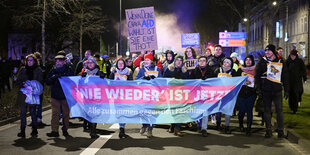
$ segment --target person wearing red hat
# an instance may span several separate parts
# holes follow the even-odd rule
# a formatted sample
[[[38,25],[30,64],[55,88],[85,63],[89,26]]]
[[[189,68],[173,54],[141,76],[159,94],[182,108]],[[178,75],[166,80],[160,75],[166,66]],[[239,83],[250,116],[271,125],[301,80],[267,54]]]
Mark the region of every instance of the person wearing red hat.
[[[305,65],[302,59],[299,58],[297,52],[298,54],[298,51],[294,49],[290,52],[289,58],[288,56],[286,63],[288,69],[289,81],[290,90],[289,91],[289,106],[290,108],[293,112],[295,115],[298,109],[298,103],[301,102],[301,97],[303,93],[303,82],[307,80],[307,74]]]
[[[283,130],[284,129],[283,116],[283,100],[282,93],[283,87],[285,92],[284,97],[287,98],[289,93],[287,66],[285,64],[283,59],[277,54],[275,46],[270,44],[265,47],[265,56],[260,59],[257,64],[255,69],[254,82],[254,86],[256,89],[257,95],[262,97],[264,106],[264,118],[266,125],[266,131],[265,138],[272,138],[271,121],[271,111],[272,103],[274,103],[276,110],[277,114],[278,134],[278,138],[285,138]]]
[[[137,75],[136,74],[136,78],[137,80],[141,79],[145,79],[148,80],[153,79],[157,77],[162,77],[161,70],[156,66],[155,65],[153,61],[153,55],[150,53],[144,55],[144,61]],[[153,136],[152,134],[153,126],[152,124],[143,124],[142,128],[141,128],[140,132],[141,136],[146,130],[147,127],[148,129],[147,137],[149,137],[149,138]]]
[[[145,53],[145,51],[141,51],[141,55],[138,56],[133,62],[134,66],[140,68],[140,65],[143,60],[144,62],[144,55],[145,55],[148,54],[152,54],[153,58],[153,60],[152,60],[155,64],[158,68],[159,67],[162,72],[163,72],[163,67],[161,62],[159,61],[161,60],[157,60],[155,56],[155,50],[150,50],[146,52],[146,54]]]

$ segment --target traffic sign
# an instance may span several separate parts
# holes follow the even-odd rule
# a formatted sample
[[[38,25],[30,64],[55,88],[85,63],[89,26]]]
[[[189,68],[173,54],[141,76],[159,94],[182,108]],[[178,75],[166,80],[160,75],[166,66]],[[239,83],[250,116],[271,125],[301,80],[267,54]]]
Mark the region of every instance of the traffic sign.
[[[222,39],[232,39],[245,40],[247,36],[246,37],[246,32],[219,32],[219,38]]]
[[[245,46],[245,40],[233,40],[225,39],[221,39],[220,38],[219,43],[222,47],[238,47]]]

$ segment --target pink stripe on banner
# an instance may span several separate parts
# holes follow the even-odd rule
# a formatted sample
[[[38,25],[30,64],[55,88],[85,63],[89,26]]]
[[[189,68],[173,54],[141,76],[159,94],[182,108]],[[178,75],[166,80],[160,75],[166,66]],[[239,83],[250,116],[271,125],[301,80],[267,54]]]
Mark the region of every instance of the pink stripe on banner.
[[[147,85],[131,86],[126,86],[94,85],[71,85],[71,92],[74,99],[79,103],[112,103],[135,104],[181,104],[199,102],[210,103],[214,103],[218,101],[235,88],[235,85],[223,86],[186,86],[182,85],[162,86],[151,86]]]

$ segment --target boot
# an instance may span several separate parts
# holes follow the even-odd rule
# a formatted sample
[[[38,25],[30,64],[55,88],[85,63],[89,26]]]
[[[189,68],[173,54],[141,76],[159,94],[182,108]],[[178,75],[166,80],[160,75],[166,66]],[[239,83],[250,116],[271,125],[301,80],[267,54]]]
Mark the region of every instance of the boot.
[[[182,137],[184,135],[179,131],[181,130],[175,129],[174,130],[174,135]]]
[[[272,137],[272,133],[271,129],[267,129],[266,131],[265,138],[271,138]]]
[[[239,118],[239,126],[240,132],[244,132],[243,120],[240,120]]]
[[[153,137],[152,131],[153,130],[149,128],[147,134],[148,139],[149,138]]]
[[[175,125],[176,124],[171,124],[170,128],[168,130],[169,133],[174,133]]]
[[[221,123],[220,122],[216,122],[216,130],[220,130]]]
[[[248,123],[246,132],[246,136],[251,136],[251,123]]]
[[[207,131],[205,130],[201,130],[202,135],[203,137],[207,137],[208,135]]]
[[[283,130],[278,130],[278,137],[279,139],[284,138],[285,138]]]
[[[119,136],[120,140],[122,138],[126,138],[127,136],[125,133],[125,132],[124,128],[120,128]]]
[[[21,131],[17,134],[18,137],[25,138],[25,127],[21,127]]]
[[[231,134],[231,129],[230,131],[229,126],[225,126],[224,131],[225,129],[224,133],[225,131],[225,134]]]
[[[96,134],[96,129],[97,123],[91,123],[89,124],[90,128],[90,137],[93,139],[100,137]]]
[[[37,137],[38,135],[37,127],[32,127],[31,137],[32,136],[33,137]]]
[[[70,137],[69,132],[68,134],[67,130],[63,130],[63,136],[66,137]]]
[[[140,130],[140,134],[143,135],[145,133],[146,129],[146,127],[142,127]]]

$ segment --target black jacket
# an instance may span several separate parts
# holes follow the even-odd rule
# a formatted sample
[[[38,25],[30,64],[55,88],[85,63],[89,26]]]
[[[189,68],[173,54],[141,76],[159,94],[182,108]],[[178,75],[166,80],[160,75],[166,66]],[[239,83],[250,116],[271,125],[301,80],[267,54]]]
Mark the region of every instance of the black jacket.
[[[46,84],[51,86],[51,97],[58,100],[62,100],[66,99],[63,91],[59,81],[58,78],[60,78],[64,76],[73,76],[74,74],[71,68],[66,64],[63,67],[59,68],[54,67],[49,73],[46,80]]]
[[[287,68],[288,66],[289,83],[290,91],[295,91],[293,92],[299,93],[303,92],[303,81],[306,81],[307,79],[307,75],[306,68],[304,64],[303,60],[298,57],[297,56],[295,60],[293,60],[289,57],[291,56],[289,56],[286,62]]]
[[[223,54],[221,54],[221,55],[217,57],[217,56],[214,55],[210,58],[208,58],[208,63],[207,63],[211,68],[213,71],[214,73],[215,69],[218,69],[216,68],[220,67],[222,59],[226,56]]]
[[[248,97],[256,94],[255,88],[249,87],[247,85],[243,85],[240,91],[238,96],[241,97],[246,98]],[[245,57],[244,62],[245,64],[246,59],[249,58],[251,59],[252,63],[253,64],[249,67],[255,67],[255,61],[253,56],[251,55],[247,55],[249,56]],[[242,72],[243,72],[241,68],[239,68],[237,72],[238,76],[241,76]],[[246,67],[244,64],[243,67]]]
[[[254,79],[255,86],[258,92],[266,92],[270,93],[273,92],[277,92],[282,91],[282,84],[284,88],[285,93],[289,91],[288,82],[288,76],[287,67],[283,60],[283,59],[279,59],[277,56],[272,62],[277,62],[280,60],[280,64],[281,62],[283,64],[281,78],[281,83],[277,83],[269,80],[266,78],[265,79],[267,72],[267,64],[268,62],[265,57],[264,57],[260,59],[256,65]]]
[[[204,75],[202,75],[202,70],[199,66],[195,66],[197,67],[193,70],[191,76],[190,74],[190,79],[200,79],[204,80],[208,78],[215,77],[213,71],[210,66],[207,65],[205,69],[206,71]]]
[[[176,68],[174,63],[170,64],[169,64],[163,75],[163,77],[171,78],[182,79],[188,79],[189,77],[189,71],[188,71],[186,66],[184,65],[180,68]]]

